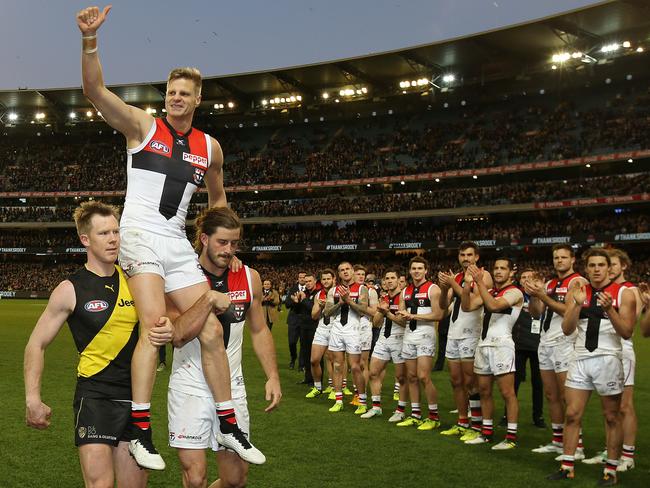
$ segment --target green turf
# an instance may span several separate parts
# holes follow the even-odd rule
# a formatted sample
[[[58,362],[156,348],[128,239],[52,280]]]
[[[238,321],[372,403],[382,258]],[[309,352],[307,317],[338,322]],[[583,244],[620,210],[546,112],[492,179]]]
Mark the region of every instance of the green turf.
[[[543,478],[558,467],[551,456],[532,454],[530,449],[549,440],[550,433],[531,426],[530,387],[526,382],[521,386],[520,445],[513,451],[493,452],[486,446],[467,446],[433,432],[399,429],[386,422],[387,417],[363,421],[352,414],[352,407],[346,406],[344,413],[333,415],[326,412],[331,403],[324,399],[305,400],[305,385],[296,385],[302,375],[288,369],[287,325],[275,325],[273,332],[276,340],[284,396],[280,410],[270,414],[264,414],[263,376],[247,339],[244,368],[251,412],[253,439],[268,457],[267,465],[251,468],[249,482],[250,487],[427,487],[437,485],[467,487],[520,487],[553,486]],[[36,431],[25,427],[22,376],[22,355],[29,333],[46,302],[1,300],[0,305],[0,360],[2,403],[0,457],[0,487],[77,487],[83,485],[72,433],[72,397],[75,380],[76,353],[67,327],[47,350],[42,399],[53,408],[52,425],[48,431]],[[650,396],[648,384],[650,341],[638,338],[637,343],[636,405],[641,417],[637,445],[637,469],[620,477],[624,486],[648,486],[649,426],[643,415]],[[153,415],[155,439],[168,465],[166,472],[151,474],[150,487],[180,486],[179,465],[174,451],[166,445],[166,398],[168,370],[159,375],[154,394]],[[603,445],[603,423],[597,398],[592,398],[584,423],[585,441],[589,456]],[[456,420],[450,411],[453,402],[446,372],[436,372],[432,377],[439,390],[439,401],[443,427]],[[571,487],[594,486],[602,468],[579,464]],[[384,399],[384,412],[393,410],[392,388],[388,387]],[[214,479],[217,473],[212,461],[209,475]],[[504,429],[496,428],[496,435],[501,438]],[[502,402],[497,398],[497,411],[501,412]]]

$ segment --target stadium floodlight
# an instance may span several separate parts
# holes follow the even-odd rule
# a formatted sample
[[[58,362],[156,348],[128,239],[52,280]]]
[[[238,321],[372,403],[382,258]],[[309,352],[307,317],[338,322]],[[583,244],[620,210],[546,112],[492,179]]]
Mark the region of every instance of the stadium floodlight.
[[[631,46],[631,45],[630,41],[624,41],[622,44],[623,47],[626,48],[630,48]]]
[[[644,48],[640,46],[638,47],[637,47],[636,51],[637,53],[641,53],[644,52]]]
[[[232,108],[230,109],[234,108],[235,105],[234,102],[230,101],[229,103],[228,101],[228,108]]]
[[[329,93],[327,92],[323,92],[321,96],[323,99],[327,100],[329,97]]]
[[[571,58],[576,59],[582,58],[583,54],[582,52],[576,51],[571,54]]]
[[[302,97],[301,95],[297,95],[296,97],[297,101],[302,101]]]
[[[476,174],[471,177],[475,180],[479,178],[478,177]]]
[[[102,115],[100,111],[97,111],[97,116],[101,117]],[[154,113],[156,112],[154,109]]]
[[[443,75],[442,80],[445,83],[453,83],[455,80],[456,79],[454,74],[451,73]]]
[[[402,185],[405,185],[406,184],[404,180],[400,181],[401,186]]]
[[[618,43],[612,43],[602,46],[600,51],[603,53],[608,53],[616,51],[621,47]]]
[[[261,102],[262,105],[264,106],[268,105],[268,101],[267,99],[263,99]]]
[[[439,183],[440,182],[440,178],[435,178],[435,182]]]
[[[550,60],[554,63],[561,63],[565,62],[571,58],[571,54],[567,52],[562,52],[560,53],[554,54]]]
[[[292,103],[295,102],[297,101],[295,100],[297,100],[295,96],[292,95],[288,100],[292,102]]]
[[[41,120],[45,118],[45,113],[41,112],[39,112],[35,114],[35,118],[38,120]]]
[[[90,110],[86,112],[86,116],[88,117],[92,117],[93,115],[92,110],[91,112]]]
[[[552,70],[557,70],[557,67],[554,63],[551,67]]]
[[[635,161],[631,158],[627,160],[628,163],[632,163]]]
[[[10,121],[16,121],[18,118],[18,114],[14,112],[10,112],[12,113],[9,113],[8,117]]]
[[[361,90],[362,93],[365,94],[369,91],[368,90],[366,87],[362,87]]]
[[[69,118],[72,119],[76,119],[77,115],[75,112],[70,112],[69,114]]]
[[[591,168],[591,164],[587,163],[585,166],[585,167],[590,168]]]

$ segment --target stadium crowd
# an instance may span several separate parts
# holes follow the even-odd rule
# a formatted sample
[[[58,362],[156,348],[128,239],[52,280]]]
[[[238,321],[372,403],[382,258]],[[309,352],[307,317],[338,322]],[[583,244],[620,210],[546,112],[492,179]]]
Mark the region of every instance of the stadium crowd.
[[[650,175],[635,173],[621,176],[608,176],[589,178],[520,183],[472,188],[439,189],[419,192],[382,194],[369,196],[313,198],[264,201],[243,201],[233,198],[231,205],[241,218],[310,215],[323,215],[348,213],[393,212],[414,210],[451,208],[554,201],[572,198],[629,195],[644,193],[650,182]],[[0,222],[42,222],[71,221],[75,205],[59,205],[53,206],[40,206],[0,207]],[[188,216],[193,219],[205,204],[192,204]]]
[[[314,181],[382,175],[399,175],[450,169],[488,167],[511,163],[559,159],[627,149],[645,149],[645,135],[650,127],[650,96],[614,97],[603,105],[601,98],[596,109],[584,101],[579,107],[575,102],[506,103],[498,107],[466,107],[443,118],[436,112],[426,112],[410,116],[384,116],[371,119],[353,119],[339,124],[305,125],[300,136],[289,130],[272,131],[268,129],[217,130],[212,133],[220,139],[226,155],[225,170],[225,185],[259,184],[292,181]],[[66,144],[61,144],[59,135],[31,138],[29,144],[14,142],[5,145],[0,151],[0,186],[6,191],[32,191],[111,190],[125,188],[124,141],[108,129],[92,136],[66,135]]]
[[[23,261],[17,262],[0,262],[0,290],[9,290],[50,291],[63,279],[78,268],[78,264],[67,262],[35,262]],[[252,256],[250,261],[245,255],[243,261],[257,269],[263,280],[271,280],[273,287],[281,293],[293,285],[299,272],[308,271],[317,274],[323,269],[335,266],[337,257],[332,257],[331,262],[318,258],[297,263],[293,260],[256,261]],[[369,257],[367,254],[359,258],[371,273],[381,277],[386,269],[404,266],[405,258],[397,256],[385,257]],[[523,255],[515,260],[519,269],[532,268],[545,277],[553,276],[552,264],[535,256]],[[641,254],[638,260],[635,259],[634,267],[630,275],[631,281],[636,282],[650,280],[650,257]],[[432,277],[439,271],[456,270],[458,261],[446,257],[437,257],[432,255],[428,257],[434,270]],[[490,265],[490,259],[485,259],[485,266]]]

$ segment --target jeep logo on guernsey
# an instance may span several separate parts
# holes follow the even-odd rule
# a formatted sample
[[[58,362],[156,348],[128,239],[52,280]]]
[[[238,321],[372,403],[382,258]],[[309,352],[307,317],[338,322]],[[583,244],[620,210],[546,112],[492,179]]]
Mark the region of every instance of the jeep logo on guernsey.
[[[108,309],[109,306],[107,302],[102,300],[93,300],[88,302],[84,305],[84,309],[89,312],[101,312],[107,309]]]
[[[155,140],[154,140],[149,143],[150,148],[157,152],[159,152],[165,154],[169,154],[170,150],[168,146],[162,142]]]
[[[240,301],[247,300],[247,290],[239,290],[237,291],[230,291],[229,290],[228,295],[231,301]]]
[[[189,162],[191,165],[196,166],[200,168],[207,169],[208,165],[208,161],[207,158],[193,154],[189,153],[183,152],[183,161]]]

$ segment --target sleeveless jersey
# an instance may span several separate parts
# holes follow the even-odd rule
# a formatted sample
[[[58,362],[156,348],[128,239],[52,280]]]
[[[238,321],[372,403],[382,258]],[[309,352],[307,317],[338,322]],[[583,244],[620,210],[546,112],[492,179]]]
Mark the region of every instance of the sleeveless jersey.
[[[318,326],[327,330],[331,329],[331,317],[325,317],[321,312],[321,316],[319,320]],[[318,292],[316,296],[316,300],[322,300],[326,301],[329,290],[324,289],[326,288],[321,288]]]
[[[522,307],[521,305],[517,307],[509,307],[498,312],[488,312],[484,305],[483,323],[481,335],[481,345],[501,345],[502,342],[512,341],[512,329],[521,311]],[[521,296],[523,302],[523,294],[517,286],[510,284],[501,289],[494,288],[488,291],[495,299],[503,296],[511,290],[515,290]]]
[[[391,336],[395,336],[404,335],[405,328],[394,322],[386,316],[384,320],[384,323],[380,332],[385,338],[390,338]],[[397,293],[395,296],[391,297],[387,295],[383,298],[384,302],[389,304],[389,310],[392,314],[396,314],[399,310],[399,306],[401,295],[401,293]]]
[[[229,295],[231,302],[230,308],[224,313],[218,316],[223,328],[223,336],[230,369],[232,398],[244,398],[246,394],[241,363],[242,357],[243,332],[246,315],[252,301],[252,285],[251,272],[248,266],[243,266],[237,273],[227,270],[220,278],[203,269],[212,289]],[[201,354],[201,345],[197,337],[180,348],[175,349],[169,388],[202,397],[212,396],[202,371]]]
[[[623,350],[629,350],[633,351],[633,342],[632,338],[626,339],[621,338]],[[623,286],[630,289],[636,288],[636,285],[629,281],[627,281],[622,283],[622,287]]]
[[[429,291],[434,285],[431,281],[426,281],[418,286],[411,284],[402,291],[402,298],[405,304],[406,310],[410,313],[415,315],[431,313],[432,310],[431,303],[429,296]],[[407,323],[407,327],[412,331],[421,326],[426,326],[431,327],[435,326],[435,321],[411,320]]]
[[[360,324],[361,319],[360,315],[347,304],[343,303],[336,314],[331,317],[331,322],[333,326],[339,327],[344,329],[353,328],[351,327],[358,328]],[[366,287],[357,283],[354,283],[349,286],[349,297],[353,302],[358,304],[362,289]],[[334,286],[334,302],[335,304],[340,302],[339,286]]]
[[[372,287],[368,287],[368,301],[369,307],[373,302],[378,304],[378,295],[376,290]],[[372,321],[370,317],[363,315],[360,320],[360,325],[363,327],[372,327]]]
[[[461,296],[453,292],[454,296],[448,334],[448,339],[461,339],[480,336],[481,326],[481,306],[476,310],[469,312],[464,312],[461,307]],[[464,288],[466,285],[464,278],[464,273],[457,273],[454,278],[459,285]],[[473,288],[474,282],[469,285]]]
[[[575,346],[577,358],[605,355],[614,355],[620,357],[622,349],[621,337],[616,331],[607,314],[597,303],[598,294],[606,292],[610,293],[613,299],[613,308],[618,311],[622,295],[627,287],[619,283],[611,283],[602,289],[594,289],[590,284],[586,284],[586,297],[581,307],[577,328],[578,334]]]
[[[559,340],[565,337],[562,328],[562,324],[563,316],[555,313],[547,306],[542,321],[542,326],[541,331],[540,342],[545,345],[553,345]],[[549,297],[558,302],[564,304],[566,295],[569,289],[570,284],[573,279],[582,277],[579,273],[573,273],[563,279],[556,278],[549,281],[546,285],[546,293]],[[571,335],[570,339],[575,339],[575,335]]]
[[[186,238],[185,227],[187,211],[192,195],[203,183],[203,179],[211,161],[211,143],[208,135],[192,127],[186,134],[178,134],[164,118],[157,118],[144,141],[137,148],[127,149],[127,190],[121,222],[121,228],[138,228],[168,237]]]
[[[78,379],[75,397],[104,398],[123,400],[131,400],[131,359],[138,340],[138,318],[132,297],[122,270],[116,265],[114,275],[107,277],[100,277],[84,267],[68,278],[73,285],[76,301],[74,310],[67,320],[71,332],[79,355],[77,374]]]

